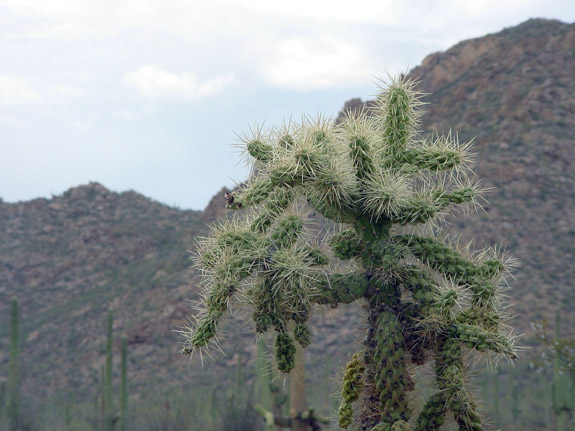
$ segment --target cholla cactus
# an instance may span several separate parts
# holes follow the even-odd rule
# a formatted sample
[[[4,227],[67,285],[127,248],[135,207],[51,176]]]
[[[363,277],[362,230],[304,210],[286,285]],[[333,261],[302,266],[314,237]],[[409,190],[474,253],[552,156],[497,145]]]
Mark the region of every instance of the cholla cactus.
[[[453,205],[476,205],[480,190],[469,168],[469,145],[460,145],[453,135],[423,139],[418,134],[421,94],[415,91],[413,82],[398,80],[382,90],[372,111],[348,116],[342,122],[304,120],[300,125],[292,124],[266,132],[259,130],[245,141],[246,152],[254,162],[253,179],[236,193],[226,195],[230,209],[252,207],[244,219],[225,222],[199,243],[198,261],[205,274],[203,309],[196,323],[188,328],[183,352],[188,355],[214,338],[219,323],[235,296],[251,307],[256,332],[276,331],[276,357],[278,369],[288,373],[294,366],[295,342],[305,347],[311,342],[307,321],[315,305],[361,302],[367,311],[367,330],[362,351],[355,354],[345,373],[339,418],[341,426],[373,431],[438,430],[451,414],[461,430],[482,430],[481,420],[466,382],[464,359],[468,352],[492,352],[499,356],[515,358],[514,338],[505,332],[501,296],[509,261],[493,248],[474,253],[437,237],[439,223]],[[305,225],[303,202],[342,227],[328,239],[332,255],[351,264],[341,274],[327,268],[329,254],[314,246]],[[437,391],[431,395],[417,415],[410,403],[414,388],[413,369],[434,359]]]

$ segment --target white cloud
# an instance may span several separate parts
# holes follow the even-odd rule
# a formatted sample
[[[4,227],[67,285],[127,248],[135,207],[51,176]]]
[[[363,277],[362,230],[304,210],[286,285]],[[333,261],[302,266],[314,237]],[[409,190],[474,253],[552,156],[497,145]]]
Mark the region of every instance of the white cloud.
[[[16,124],[17,120],[17,119],[15,116],[11,115],[0,115],[0,124],[9,125]]]
[[[0,104],[9,105],[27,105],[52,102],[73,99],[86,96],[85,92],[79,88],[64,84],[44,84],[36,80],[31,79],[26,76],[0,74]]]
[[[373,72],[366,59],[368,58],[359,47],[345,41],[331,37],[325,36],[314,40],[297,38],[287,40],[278,44],[272,56],[267,58],[263,73],[268,82],[274,85],[300,90],[304,90],[352,85],[371,79]]]
[[[55,85],[50,88],[50,92],[52,93],[54,97],[68,99],[74,99],[84,97],[88,94],[83,90],[79,88],[67,85],[59,85]]]
[[[9,75],[0,75],[0,103],[8,105],[21,105],[41,102],[45,99],[39,92],[34,89],[32,83],[27,79],[19,76]]]
[[[134,110],[126,109],[117,109],[112,112],[112,116],[115,118],[125,121],[131,121],[136,120],[139,116],[140,114]]]
[[[124,83],[138,91],[143,96],[153,99],[160,99],[171,98],[192,100],[216,95],[220,93],[235,80],[233,74],[220,74],[208,79],[201,81],[195,74],[189,73],[180,73],[180,74],[169,72],[158,66],[152,65],[147,65],[141,67],[135,71],[128,73],[124,76]]]
[[[76,120],[71,123],[72,127],[78,130],[83,131],[87,131],[92,129],[92,125],[89,121],[81,120]]]

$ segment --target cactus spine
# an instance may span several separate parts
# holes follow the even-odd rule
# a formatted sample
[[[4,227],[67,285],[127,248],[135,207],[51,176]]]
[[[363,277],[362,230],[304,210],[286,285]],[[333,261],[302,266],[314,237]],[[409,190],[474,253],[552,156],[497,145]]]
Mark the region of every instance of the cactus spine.
[[[245,138],[246,153],[254,162],[254,175],[244,188],[226,195],[229,209],[251,207],[255,210],[213,228],[211,235],[198,243],[197,263],[205,275],[203,310],[185,332],[184,355],[207,345],[215,337],[219,324],[236,297],[250,308],[257,333],[276,332],[276,360],[279,371],[290,372],[295,364],[296,344],[305,348],[311,341],[307,320],[314,307],[360,301],[366,310],[367,329],[361,361],[362,372],[344,377],[344,400],[339,414],[342,425],[356,424],[363,431],[409,430],[413,412],[410,406],[410,393],[414,388],[412,369],[434,358],[437,392],[430,394],[419,416],[412,421],[420,431],[439,429],[450,414],[462,431],[480,431],[482,427],[471,392],[466,388],[465,355],[476,351],[515,359],[514,338],[505,331],[501,291],[505,286],[509,260],[492,247],[476,254],[429,233],[435,231],[418,227],[436,226],[455,205],[475,205],[481,190],[470,178],[468,144],[461,145],[452,135],[424,139],[419,136],[420,96],[413,82],[398,80],[380,92],[372,111],[349,115],[337,124],[321,118],[257,133]],[[303,201],[342,228],[328,242],[334,257],[351,264],[339,274],[327,268],[328,250],[315,246],[305,222]],[[353,404],[358,404],[359,415],[355,418]],[[361,387],[361,396],[353,393]]]
[[[8,384],[7,415],[10,430],[18,430],[19,426],[20,412],[19,413],[20,395],[19,357],[20,344],[19,343],[19,314],[18,299],[13,297],[11,304],[11,321],[10,344],[10,358]]]

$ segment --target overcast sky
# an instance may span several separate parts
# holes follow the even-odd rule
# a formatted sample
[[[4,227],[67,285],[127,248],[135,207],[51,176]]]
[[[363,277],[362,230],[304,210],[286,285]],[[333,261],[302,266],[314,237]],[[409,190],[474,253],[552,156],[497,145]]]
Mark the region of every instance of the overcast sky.
[[[116,191],[132,189],[161,202],[187,209],[202,209],[215,192],[245,178],[247,171],[233,145],[239,135],[255,124],[275,125],[292,116],[296,119],[303,114],[335,116],[346,100],[355,97],[368,98],[376,92],[375,78],[406,71],[419,64],[427,54],[444,50],[461,40],[492,33],[534,17],[554,18],[569,23],[575,21],[575,0],[403,0],[358,0],[341,2],[306,0],[275,1],[267,0],[0,0],[0,197],[10,202],[60,194],[68,188],[95,180]]]

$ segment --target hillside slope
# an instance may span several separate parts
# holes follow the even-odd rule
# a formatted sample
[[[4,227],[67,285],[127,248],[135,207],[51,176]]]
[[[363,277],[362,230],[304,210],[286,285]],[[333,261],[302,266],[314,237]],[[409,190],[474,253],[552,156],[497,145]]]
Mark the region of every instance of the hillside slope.
[[[158,380],[167,385],[200,379],[199,360],[191,363],[178,355],[178,336],[173,331],[183,324],[190,305],[185,300],[198,298],[197,275],[190,267],[189,250],[194,248],[194,236],[206,233],[206,224],[223,214],[223,191],[219,191],[205,211],[183,211],[154,202],[135,192],[115,193],[96,183],[72,188],[61,196],[18,203],[0,203],[0,382],[7,376],[8,352],[8,300],[15,295],[20,298],[22,313],[22,352],[26,386],[39,394],[73,392],[93,395],[103,361],[105,312],[109,307],[115,310],[115,334],[127,333],[129,341],[131,382],[134,390],[149,388]],[[529,322],[549,315],[559,307],[569,313],[571,326],[575,326],[575,295],[572,278],[575,273],[575,172],[575,25],[545,20],[533,20],[482,38],[464,41],[445,52],[430,55],[409,76],[421,80],[421,90],[431,93],[423,123],[426,132],[454,129],[462,141],[475,137],[476,169],[485,187],[493,187],[483,213],[458,220],[451,227],[452,232],[481,245],[502,243],[520,263],[510,295],[518,317],[513,324],[521,332],[529,331]],[[331,320],[325,319],[314,331],[318,341],[309,354],[330,358],[332,370],[341,364],[354,341],[353,324],[347,324],[353,313],[343,309]],[[216,354],[215,369],[232,364],[240,347],[253,355],[253,345],[241,347],[238,336],[254,339],[248,328],[230,324],[234,332],[228,337],[228,356]],[[327,367],[324,361],[312,375],[325,375]],[[354,98],[345,108],[357,108],[364,103]]]

